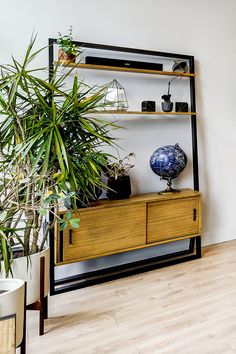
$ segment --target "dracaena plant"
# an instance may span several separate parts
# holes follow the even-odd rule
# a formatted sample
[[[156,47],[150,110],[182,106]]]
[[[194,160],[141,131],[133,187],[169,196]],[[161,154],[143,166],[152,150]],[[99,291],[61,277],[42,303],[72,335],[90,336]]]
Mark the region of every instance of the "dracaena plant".
[[[34,60],[43,49],[34,52],[33,48],[35,41],[35,36],[30,42],[22,64],[13,58],[11,64],[1,66],[0,71],[0,209],[0,259],[4,261],[5,271],[9,272],[11,267],[13,246],[20,242],[24,257],[40,251],[45,247],[48,233],[57,218],[62,230],[69,224],[73,227],[79,227],[79,217],[72,217],[69,210],[64,220],[60,220],[57,214],[58,208],[65,203],[73,208],[76,203],[76,194],[78,190],[87,198],[91,197],[92,190],[91,185],[101,187],[100,175],[107,163],[107,156],[103,151],[104,145],[113,145],[114,141],[111,135],[111,123],[107,123],[95,118],[91,112],[99,108],[104,94],[104,88],[98,90],[84,85],[75,75],[72,87],[67,89],[65,83],[71,72],[70,68],[62,73],[59,66],[55,66],[49,79],[42,79],[45,75],[45,68],[33,68]],[[51,214],[50,221],[43,226],[47,214]]]

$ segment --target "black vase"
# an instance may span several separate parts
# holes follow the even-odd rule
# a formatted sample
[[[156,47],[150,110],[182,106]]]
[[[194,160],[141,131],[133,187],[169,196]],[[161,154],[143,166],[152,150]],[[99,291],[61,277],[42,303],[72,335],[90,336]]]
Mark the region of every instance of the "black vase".
[[[106,194],[108,199],[112,200],[123,199],[128,199],[131,194],[131,187],[130,178],[127,174],[126,176],[118,176],[116,180],[115,177],[109,177],[107,184],[108,187],[112,189],[107,189],[107,190]]]
[[[161,102],[162,110],[162,111],[167,112],[171,112],[173,108],[173,102],[169,101],[163,101],[165,102]]]

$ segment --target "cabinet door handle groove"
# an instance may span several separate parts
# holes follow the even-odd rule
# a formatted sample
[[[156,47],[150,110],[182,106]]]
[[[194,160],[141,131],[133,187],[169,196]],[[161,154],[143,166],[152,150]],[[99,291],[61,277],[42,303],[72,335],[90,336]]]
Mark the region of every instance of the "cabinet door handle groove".
[[[196,221],[197,213],[197,211],[194,207],[193,212],[193,221]]]
[[[72,230],[69,230],[69,244],[70,244],[74,243],[72,241]]]

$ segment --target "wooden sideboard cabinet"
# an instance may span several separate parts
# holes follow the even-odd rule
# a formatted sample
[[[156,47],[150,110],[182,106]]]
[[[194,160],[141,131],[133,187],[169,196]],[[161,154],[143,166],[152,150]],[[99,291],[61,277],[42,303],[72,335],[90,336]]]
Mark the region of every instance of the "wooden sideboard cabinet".
[[[201,193],[190,189],[185,189],[177,193],[168,195],[160,195],[156,193],[143,194],[134,196],[128,199],[113,201],[103,200],[93,203],[92,207],[78,209],[80,220],[80,229],[72,229],[68,227],[62,233],[55,228],[55,263],[59,265],[69,263],[115,254],[148,247],[187,238],[191,238],[200,235],[201,231]],[[67,212],[61,212],[62,216]]]

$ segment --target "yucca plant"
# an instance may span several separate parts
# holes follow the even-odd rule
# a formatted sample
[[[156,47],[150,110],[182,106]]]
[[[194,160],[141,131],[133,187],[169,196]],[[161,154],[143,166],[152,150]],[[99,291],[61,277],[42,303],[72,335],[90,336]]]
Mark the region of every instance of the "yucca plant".
[[[5,270],[9,272],[12,259],[12,247],[19,242],[22,246],[24,257],[37,252],[44,248],[49,230],[55,221],[60,203],[75,206],[77,192],[84,196],[83,202],[93,196],[93,186],[101,186],[100,173],[106,168],[107,160],[107,154],[103,152],[104,145],[110,145],[115,144],[111,135],[111,123],[104,122],[94,117],[91,113],[100,107],[105,88],[86,87],[75,75],[72,88],[66,89],[65,82],[71,73],[70,68],[61,74],[59,65],[54,68],[49,80],[44,80],[45,68],[32,68],[34,60],[43,49],[33,52],[33,48],[35,41],[35,36],[30,42],[22,64],[13,57],[12,64],[1,66],[0,87],[0,192],[0,259],[4,260]],[[58,220],[63,230],[69,222],[73,227],[79,227],[79,218],[72,218],[69,211],[66,220]],[[42,226],[48,213],[53,216],[42,232]]]

